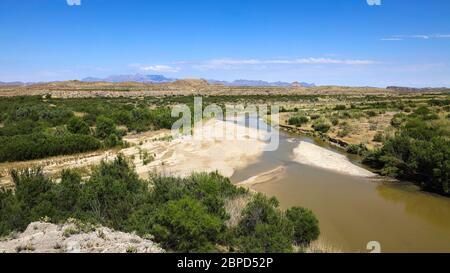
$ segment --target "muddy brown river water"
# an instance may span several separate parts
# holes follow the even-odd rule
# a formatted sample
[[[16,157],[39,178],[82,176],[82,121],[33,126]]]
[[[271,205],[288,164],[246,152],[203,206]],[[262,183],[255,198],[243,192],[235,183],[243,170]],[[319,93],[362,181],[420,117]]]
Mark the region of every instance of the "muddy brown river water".
[[[345,175],[310,166],[300,164],[292,160],[293,149],[302,141],[308,141],[329,149],[337,150],[324,143],[307,137],[295,136],[280,132],[280,146],[276,151],[263,153],[258,162],[236,172],[230,179],[234,182],[239,182],[261,173],[269,171],[283,165],[285,171],[268,182],[251,186],[255,190],[277,198],[282,208],[287,208],[293,206],[302,206],[312,209],[319,219],[321,232],[320,240],[334,247],[347,252],[368,252],[366,246],[369,241],[378,241],[381,245],[381,252],[450,252],[450,198],[443,197],[419,191],[416,187],[409,183],[391,182],[381,179],[362,178]]]

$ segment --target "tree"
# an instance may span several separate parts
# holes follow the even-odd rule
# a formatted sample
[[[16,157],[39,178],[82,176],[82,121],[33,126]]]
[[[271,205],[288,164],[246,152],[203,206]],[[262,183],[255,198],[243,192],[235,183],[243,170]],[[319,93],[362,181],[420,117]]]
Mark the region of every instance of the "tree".
[[[81,176],[77,172],[69,170],[63,170],[62,172],[61,181],[57,188],[58,198],[57,196],[58,207],[63,213],[68,214],[75,212],[77,208],[78,200],[80,196],[81,190]]]
[[[113,120],[104,116],[99,116],[96,121],[96,136],[102,139],[105,139],[111,135],[116,133],[116,127]]]
[[[87,123],[81,119],[77,117],[74,117],[70,119],[67,125],[67,127],[68,131],[74,134],[78,134],[87,135],[90,133],[90,129]]]
[[[291,125],[300,126],[309,122],[309,118],[305,116],[301,115],[302,116],[294,116],[290,118],[289,118],[288,122],[290,126]]]
[[[152,229],[152,233],[158,241],[162,242],[164,246],[179,251],[185,252],[210,251],[214,249],[213,243],[217,241],[219,234],[224,226],[223,222],[220,218],[209,213],[207,208],[200,202],[188,197],[177,200],[170,201],[157,210],[154,219],[155,223]]]
[[[286,215],[287,219],[291,222],[294,228],[294,241],[299,245],[306,246],[319,237],[320,233],[319,227],[319,223],[317,219],[311,210],[299,207],[294,207],[286,210]]]
[[[258,192],[248,204],[242,213],[242,218],[238,225],[236,232],[237,237],[236,242],[238,250],[242,252],[261,252],[265,253],[270,252],[289,252],[292,250],[293,236],[293,228],[281,212],[277,209],[278,205],[278,201],[274,198],[268,198]]]
[[[25,228],[28,223],[23,212],[22,207],[20,203],[15,196],[11,190],[4,190],[0,189],[0,236],[4,236],[7,235],[14,230],[21,230]]]
[[[326,133],[330,130],[331,126],[330,124],[322,120],[319,120],[315,122],[312,127],[314,128],[314,130],[322,133]]]
[[[126,221],[129,216],[138,206],[142,200],[143,194],[147,189],[143,181],[140,180],[136,173],[123,156],[119,155],[113,162],[102,161],[99,166],[94,169],[90,179],[84,186],[81,193],[79,201],[80,210],[85,213],[82,215],[89,220],[96,221],[116,229],[123,229],[126,225]]]

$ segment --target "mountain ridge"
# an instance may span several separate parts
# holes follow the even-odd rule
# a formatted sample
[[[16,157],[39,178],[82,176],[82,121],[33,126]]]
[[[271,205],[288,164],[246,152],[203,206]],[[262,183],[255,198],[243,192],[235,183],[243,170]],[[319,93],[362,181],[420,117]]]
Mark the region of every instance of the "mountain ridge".
[[[125,74],[121,75],[112,75],[105,78],[87,77],[82,79],[81,81],[86,82],[112,82],[114,83],[125,82],[156,83],[170,83],[179,80],[175,78],[168,78],[163,75],[154,75],[132,74]],[[292,83],[286,82],[281,81],[271,82],[260,80],[252,80],[240,79],[232,81],[226,81],[211,79],[201,79],[206,81],[211,84],[220,84],[226,86],[250,86],[261,87],[265,86],[272,87],[314,87],[315,83],[297,82],[297,81]]]

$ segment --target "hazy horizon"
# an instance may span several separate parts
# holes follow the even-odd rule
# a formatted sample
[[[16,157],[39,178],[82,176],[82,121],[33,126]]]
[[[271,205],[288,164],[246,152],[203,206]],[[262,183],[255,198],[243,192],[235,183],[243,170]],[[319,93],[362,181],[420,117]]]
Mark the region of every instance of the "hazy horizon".
[[[69,80],[80,80],[87,77],[105,78],[111,75],[132,74],[160,74],[170,78],[197,78],[230,81],[237,79],[313,83],[317,85],[366,86],[450,87],[450,19],[443,10],[450,10],[450,2],[445,0],[428,0],[394,1],[390,0],[372,1],[362,0],[340,1],[327,0],[278,2],[263,0],[227,0],[190,2],[177,0],[164,1],[44,0],[37,1],[5,0],[0,2],[0,28],[3,38],[0,47],[0,81],[43,82]],[[369,5],[368,2],[379,2],[381,5]]]

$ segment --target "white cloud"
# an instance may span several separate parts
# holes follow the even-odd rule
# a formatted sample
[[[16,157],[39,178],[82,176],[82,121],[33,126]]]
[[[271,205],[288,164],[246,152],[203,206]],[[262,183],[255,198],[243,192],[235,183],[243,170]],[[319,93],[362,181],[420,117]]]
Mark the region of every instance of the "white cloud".
[[[66,0],[67,4],[70,6],[75,6],[73,5],[77,6],[80,6],[81,4],[81,0]]]
[[[401,41],[404,39],[400,38],[383,38],[380,40],[385,41]]]
[[[149,65],[135,64],[131,64],[130,66],[138,69],[139,70],[147,72],[152,71],[152,72],[169,73],[175,73],[180,71],[180,68],[166,65]]]
[[[375,64],[376,62],[371,60],[349,59],[318,58],[295,58],[293,59],[215,59],[196,62],[176,62],[179,64],[191,64],[193,68],[202,70],[223,69],[234,69],[238,67],[248,67],[250,66],[262,68],[266,68],[271,65],[340,65],[364,65]]]
[[[445,39],[446,38],[450,38],[450,34],[436,34],[435,37],[437,38],[441,38]]]
[[[381,1],[382,0],[366,0],[367,4],[371,6],[380,6],[382,4]]]
[[[448,39],[450,38],[450,34],[420,34],[418,35],[396,35],[380,39],[383,41],[400,41],[408,39],[428,40],[437,39]]]

